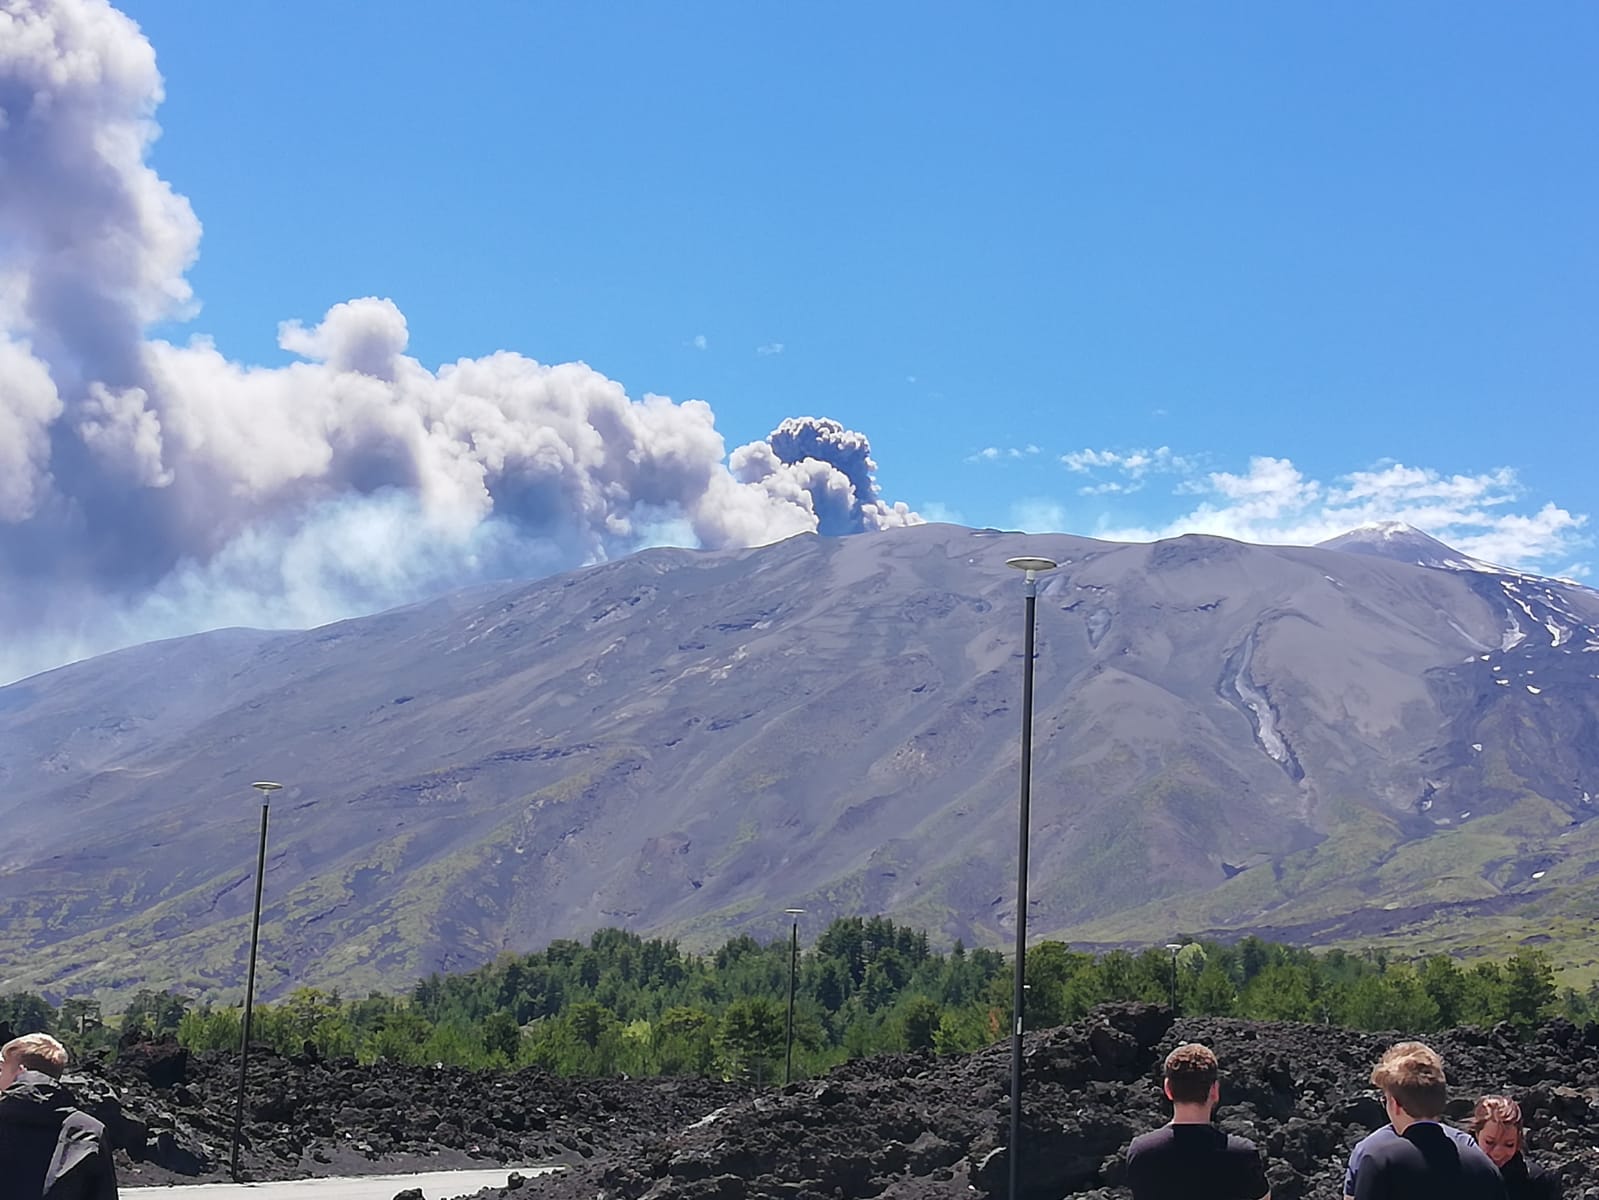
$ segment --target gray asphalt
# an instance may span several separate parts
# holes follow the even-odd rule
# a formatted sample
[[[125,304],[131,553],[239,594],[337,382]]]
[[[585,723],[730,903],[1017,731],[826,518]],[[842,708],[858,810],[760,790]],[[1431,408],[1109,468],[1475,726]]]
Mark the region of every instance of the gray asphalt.
[[[529,1176],[560,1168],[546,1167],[500,1168],[489,1170],[462,1170],[419,1174],[352,1177],[241,1184],[223,1183],[161,1187],[121,1187],[121,1195],[149,1200],[391,1200],[401,1189],[420,1188],[427,1200],[437,1200],[469,1194],[489,1186],[504,1186],[512,1169]]]

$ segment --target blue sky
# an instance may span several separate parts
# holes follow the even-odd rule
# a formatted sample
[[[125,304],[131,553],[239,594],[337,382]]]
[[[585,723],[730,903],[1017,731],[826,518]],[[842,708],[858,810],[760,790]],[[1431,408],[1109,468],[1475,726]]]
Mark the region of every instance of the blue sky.
[[[1598,499],[1588,427],[1599,365],[1599,101],[1593,81],[1599,10],[1590,5],[898,4],[308,3],[303,0],[19,0],[0,59],[0,378],[0,618],[27,631],[32,658],[0,661],[0,676],[142,638],[226,624],[305,625],[405,601],[463,581],[562,570],[657,542],[745,546],[805,529],[879,528],[923,518],[1141,540],[1189,531],[1304,544],[1372,519],[1406,519],[1480,558],[1589,578]],[[849,429],[868,436],[878,473],[872,489]],[[798,415],[840,421],[778,437],[767,435]]]
[[[197,322],[233,356],[273,363],[277,323],[366,293],[393,298],[409,319],[410,351],[429,364],[510,347],[543,361],[584,360],[630,389],[709,400],[730,446],[763,435],[784,415],[826,414],[870,435],[885,495],[977,525],[1055,518],[1074,531],[1164,526],[1201,503],[1178,475],[1147,476],[1137,493],[1081,494],[1122,474],[1071,472],[1058,460],[1072,451],[1166,448],[1199,470],[1247,475],[1252,455],[1285,459],[1322,488],[1393,461],[1450,475],[1513,469],[1522,513],[1551,502],[1577,516],[1599,509],[1586,437],[1599,363],[1599,162],[1593,70],[1599,11],[1586,5],[1013,5],[664,5],[476,3],[462,6],[130,1],[123,6],[153,42],[168,88],[153,165],[192,201],[206,231],[192,281],[205,309]]]

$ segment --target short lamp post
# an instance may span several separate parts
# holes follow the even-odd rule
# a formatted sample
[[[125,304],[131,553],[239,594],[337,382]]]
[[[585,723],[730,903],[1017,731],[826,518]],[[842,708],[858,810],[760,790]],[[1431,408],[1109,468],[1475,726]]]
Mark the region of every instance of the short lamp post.
[[[1058,564],[1047,558],[1024,556],[1007,559],[1006,565],[1024,572],[1025,621],[1024,632],[1020,789],[1015,948],[1013,968],[1013,1019],[1011,1043],[1011,1092],[1008,1161],[1009,1200],[1019,1200],[1018,1182],[1021,1145],[1022,1038],[1024,1013],[1024,975],[1026,940],[1031,758],[1032,754],[1035,624],[1038,574],[1055,569]]]
[[[785,1086],[792,1081],[792,1059],[798,949],[798,916],[804,914],[805,910],[800,908],[788,908],[784,912],[792,918],[791,930],[790,961],[786,1032],[785,1070],[784,1077]]]
[[[279,782],[260,781],[251,785],[261,794],[261,815],[254,909],[241,1040],[239,1076],[231,1146],[230,1165],[231,1177],[235,1183],[240,1182],[239,1156],[246,1088],[246,1076],[253,1012],[253,998],[258,948],[270,797],[272,793],[283,788]]]
[[[1166,949],[1171,953],[1171,971],[1170,975],[1171,1007],[1174,1017],[1178,1012],[1178,956],[1186,943],[1171,942],[1166,944]]]

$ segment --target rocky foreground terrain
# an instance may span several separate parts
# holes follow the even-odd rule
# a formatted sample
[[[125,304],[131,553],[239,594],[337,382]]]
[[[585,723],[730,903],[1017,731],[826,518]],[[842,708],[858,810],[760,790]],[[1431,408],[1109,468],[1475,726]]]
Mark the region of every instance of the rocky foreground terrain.
[[[569,1080],[534,1070],[500,1074],[263,1056],[252,1062],[243,1165],[252,1179],[555,1161],[568,1168],[481,1197],[738,1200],[750,1197],[929,1198],[1004,1194],[1009,1048],[1003,1043],[969,1056],[902,1055],[852,1062],[822,1078],[768,1090],[697,1080]],[[1152,1006],[1116,1006],[1076,1024],[1027,1035],[1023,1176],[1027,1197],[1121,1198],[1121,1152],[1133,1135],[1167,1118],[1157,1085],[1160,1060],[1178,1041],[1201,1040],[1216,1048],[1225,1069],[1219,1124],[1264,1146],[1274,1197],[1336,1196],[1348,1150],[1385,1117],[1367,1081],[1371,1063],[1399,1035],[1372,1035],[1334,1028],[1204,1018],[1178,1019]],[[1457,1117],[1484,1091],[1506,1091],[1521,1100],[1533,1155],[1560,1173],[1568,1199],[1599,1200],[1599,1027],[1554,1022],[1522,1042],[1508,1027],[1457,1030],[1430,1039],[1447,1057]],[[171,1045],[130,1047],[112,1069],[89,1068],[76,1080],[86,1101],[112,1128],[124,1184],[217,1180],[226,1173],[237,1066],[228,1056],[191,1057]]]

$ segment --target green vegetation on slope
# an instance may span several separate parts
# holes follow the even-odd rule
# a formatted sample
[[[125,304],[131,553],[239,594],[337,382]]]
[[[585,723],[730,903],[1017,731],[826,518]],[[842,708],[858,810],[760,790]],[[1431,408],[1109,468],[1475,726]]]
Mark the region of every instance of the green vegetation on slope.
[[[776,1079],[785,1067],[790,944],[734,937],[706,956],[684,954],[676,943],[606,928],[585,944],[560,939],[539,953],[505,957],[469,973],[427,976],[404,997],[374,993],[356,1001],[306,986],[256,1011],[255,1039],[291,1053],[312,1044],[323,1055],[485,1067],[536,1064],[564,1074],[687,1074]],[[1098,1003],[1120,1000],[1169,1001],[1174,980],[1183,1012],[1319,1022],[1416,1034],[1461,1024],[1532,1023],[1558,1012],[1578,1022],[1599,1018],[1599,986],[1558,995],[1549,961],[1536,949],[1464,967],[1444,954],[1411,963],[1384,951],[1314,953],[1249,937],[1233,945],[1191,942],[1174,957],[1162,949],[1089,955],[1054,941],[1033,946],[1026,960],[1029,1028],[1073,1021]],[[992,950],[930,952],[926,933],[878,917],[838,919],[800,955],[795,976],[794,1069],[798,1076],[814,1075],[850,1057],[899,1050],[969,1051],[994,1041],[1010,1026],[1011,974],[1007,958]],[[176,1034],[192,1050],[230,1049],[240,1041],[241,1010],[200,1005],[167,992],[144,990],[120,1017],[123,1030]],[[79,1049],[115,1043],[92,1001],[68,999],[58,1008],[36,994],[0,995],[0,1017],[17,1031],[54,1030]]]

